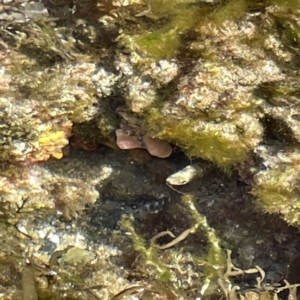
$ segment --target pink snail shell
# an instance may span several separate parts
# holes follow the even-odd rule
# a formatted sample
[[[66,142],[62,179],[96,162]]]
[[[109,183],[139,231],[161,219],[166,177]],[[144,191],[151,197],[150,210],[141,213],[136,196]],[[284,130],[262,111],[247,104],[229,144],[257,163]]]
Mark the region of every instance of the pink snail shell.
[[[135,136],[131,136],[127,134],[126,133],[123,129],[118,129],[115,131],[117,139],[116,142],[119,148],[122,149],[131,149],[142,148],[147,149],[148,152],[153,156],[155,156],[161,158],[165,158],[171,155],[173,150],[170,144],[166,141],[155,138],[153,138],[148,135],[147,134],[143,135],[143,141],[141,141]]]
[[[170,144],[166,141],[155,138],[153,138],[146,134],[146,135],[143,136],[143,141],[146,147],[146,148],[151,155],[154,156],[161,158],[165,158],[170,156],[171,155],[173,150]]]
[[[145,148],[142,143],[142,142],[139,141],[137,137],[128,135],[125,131],[121,129],[118,129],[115,131],[117,140],[116,141],[117,144],[120,149],[132,149],[141,148]]]

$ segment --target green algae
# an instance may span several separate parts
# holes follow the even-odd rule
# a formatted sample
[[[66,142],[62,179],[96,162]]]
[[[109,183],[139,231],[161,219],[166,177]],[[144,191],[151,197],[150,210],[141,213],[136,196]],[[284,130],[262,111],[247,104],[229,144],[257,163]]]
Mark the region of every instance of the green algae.
[[[181,198],[187,209],[186,213],[189,214],[189,218],[191,218],[195,224],[192,230],[194,232],[201,230],[205,232],[208,242],[207,250],[206,254],[202,255],[201,259],[205,264],[204,281],[210,282],[213,278],[215,280],[219,277],[218,270],[219,268],[225,265],[226,261],[225,255],[224,255],[220,245],[221,241],[212,227],[210,227],[205,216],[200,213],[196,208],[194,203],[196,198],[191,194],[184,194]],[[199,257],[195,257],[195,260],[199,260]]]
[[[201,256],[199,252],[193,255],[187,254],[190,259],[196,264],[204,265],[203,280],[207,285],[208,290],[210,290],[210,286],[215,284],[220,275],[219,270],[226,265],[226,258],[220,245],[221,241],[217,235],[214,229],[210,227],[205,216],[201,214],[195,206],[195,197],[191,194],[183,194],[181,200],[186,218],[193,224],[189,229],[184,231],[189,233],[185,237],[195,234],[199,231],[205,233],[208,243],[205,252]],[[162,255],[160,254],[165,248],[161,247],[157,247],[151,242],[148,247],[147,242],[142,235],[134,225],[134,220],[133,216],[123,216],[123,217],[120,223],[121,227],[131,234],[128,235],[132,241],[134,250],[137,251],[142,259],[142,263],[152,267],[151,269],[147,268],[143,268],[144,276],[156,279],[156,284],[167,284],[169,289],[175,293],[181,293],[172,283],[171,278],[175,278],[174,269],[178,268],[178,259],[184,256],[181,250],[178,250],[176,243],[174,249],[166,251],[169,263],[166,264]]]
[[[256,184],[254,186],[252,192],[257,198],[258,205],[263,208],[266,212],[280,214],[287,223],[294,225],[300,225],[300,196],[299,189],[292,182],[296,182],[300,172],[292,165],[283,165],[275,169],[268,170],[258,173],[255,177]]]
[[[137,37],[136,44],[144,51],[149,55],[153,57],[158,59],[163,58],[173,58],[176,53],[178,47],[180,43],[179,38],[174,29],[167,30],[163,29],[156,32],[148,34],[143,34]]]
[[[245,15],[248,9],[248,1],[244,0],[231,0],[222,4],[212,5],[193,3],[190,1],[164,1],[163,3],[157,1],[153,1],[151,14],[158,20],[163,19],[167,20],[158,28],[157,24],[150,29],[148,28],[143,32],[135,34],[131,39],[127,38],[127,44],[132,50],[141,51],[145,54],[155,59],[172,58],[179,54],[180,48],[185,49],[184,43],[182,36],[189,31],[193,31],[205,24],[213,24],[219,27],[223,25],[225,21],[236,21]],[[126,31],[124,35],[132,36],[132,32]]]
[[[172,116],[163,116],[158,109],[152,109],[148,117],[146,126],[150,134],[157,136],[159,138],[171,141],[183,148],[186,154],[191,157],[200,157],[212,161],[221,167],[226,168],[245,159],[250,149],[242,138],[248,138],[241,133],[240,139],[233,139],[232,135],[223,131],[226,127],[226,123],[217,124],[213,122],[204,122],[187,118],[182,120],[173,119]]]
[[[181,35],[196,24],[198,19],[198,16],[201,15],[202,10],[196,7],[187,5],[176,5],[176,1],[172,1],[172,4],[167,1],[164,5],[158,7],[155,2],[154,5],[153,13],[158,15],[162,14],[169,13],[169,21],[159,29],[155,30],[152,32],[147,32],[136,36],[135,41],[138,47],[147,54],[156,59],[167,58],[171,58],[176,55],[181,44]]]
[[[225,21],[236,21],[245,15],[246,12],[248,7],[248,1],[244,0],[230,0],[232,1],[228,1],[223,5],[219,7],[209,16],[209,20],[219,26],[222,26]]]
[[[239,128],[239,139],[233,139],[229,131],[224,133],[221,127],[232,126],[229,122],[207,121],[196,120],[187,114],[184,119],[177,119],[163,114],[154,108],[147,117],[146,128],[155,136],[171,141],[185,150],[190,157],[201,157],[214,162],[223,168],[227,168],[245,159],[252,148],[245,142],[249,137],[245,132],[245,128]],[[244,15],[247,9],[247,1],[236,0],[226,2],[215,9],[201,9],[192,5],[186,1],[164,1],[160,7],[158,1],[153,1],[153,13],[160,17],[168,18],[167,24],[163,25],[158,29],[151,30],[135,35],[133,39],[136,49],[141,50],[148,55],[156,59],[171,58],[177,55],[183,42],[182,35],[198,26],[203,22],[208,21],[220,26],[227,20],[236,21]],[[286,169],[282,174],[275,170],[268,175],[273,178],[273,182],[262,184],[254,189],[266,211],[277,212],[291,210],[284,216],[289,223],[294,224],[299,212],[299,199],[298,190],[280,185],[288,180],[290,172]],[[84,123],[82,127],[87,126],[83,132],[89,134],[88,140],[98,139],[94,131],[98,127],[105,136],[109,136],[117,124],[111,115],[102,115],[96,126],[94,122],[86,122],[82,115],[85,107],[91,99],[96,90],[92,87],[86,90],[88,97],[77,102],[76,106],[66,104],[66,112],[72,120]],[[39,58],[39,63],[43,63],[42,57],[49,56],[49,63],[57,54],[67,60],[68,58],[65,51],[57,48],[53,27],[43,26],[40,31],[41,40],[37,40],[30,36],[29,42],[21,41],[25,45],[19,48],[26,53],[33,53]],[[53,107],[59,104],[54,100],[60,98],[59,92],[55,98],[51,92],[61,86],[59,80],[55,79],[56,74],[49,77],[45,76],[41,79],[34,76],[36,80],[20,88],[21,94],[41,99],[45,97],[54,102],[54,106],[45,105],[43,113],[53,112]],[[156,279],[167,283],[170,279],[170,272],[167,266],[157,259],[157,250],[146,246],[146,241],[136,233],[133,237],[134,248],[142,254],[144,259],[153,266],[156,271]],[[292,42],[299,45],[299,27],[295,21],[284,14],[277,14],[275,18],[279,24],[283,25],[283,36],[288,45]],[[217,264],[222,265],[223,260],[219,247],[215,247],[216,237],[210,232],[210,247],[206,258],[209,263],[213,265]],[[297,4],[293,1],[271,1],[284,8],[290,8]],[[207,278],[215,275],[213,267],[206,272]],[[217,48],[212,48],[217,53],[213,56],[206,55],[214,60],[218,55]],[[212,11],[209,15],[204,18],[203,11]],[[26,65],[15,73],[26,71]],[[280,90],[277,97],[280,98],[281,92],[286,93]],[[42,43],[45,37],[47,43]],[[9,156],[3,154],[4,159]],[[130,223],[127,227],[129,231]],[[131,228],[131,233],[135,232]]]
[[[169,281],[171,276],[170,272],[168,268],[158,257],[157,251],[159,250],[154,247],[146,246],[146,242],[144,238],[139,234],[137,232],[133,225],[133,220],[134,222],[133,215],[129,217],[123,217],[120,224],[124,229],[130,232],[130,237],[133,243],[134,249],[140,253],[145,263],[153,267],[155,271],[154,277],[159,280],[164,281]]]
[[[289,48],[294,47],[298,47],[300,43],[300,28],[298,20],[299,18],[299,12],[297,9],[294,14],[291,14],[288,9],[281,9],[281,10],[271,13],[270,15],[275,21],[279,28],[279,32],[281,36],[282,43],[287,47]],[[299,6],[298,9],[300,8]]]

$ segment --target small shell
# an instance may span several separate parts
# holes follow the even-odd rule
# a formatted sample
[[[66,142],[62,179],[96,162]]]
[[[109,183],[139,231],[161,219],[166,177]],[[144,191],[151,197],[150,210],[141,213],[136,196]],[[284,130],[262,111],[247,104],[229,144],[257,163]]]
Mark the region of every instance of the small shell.
[[[146,135],[143,136],[143,141],[146,147],[146,148],[151,155],[154,156],[161,158],[165,158],[170,156],[172,154],[173,150],[170,144],[166,141],[155,138],[153,138],[146,134]]]
[[[131,136],[127,134],[122,129],[118,129],[115,131],[117,140],[116,141],[117,144],[120,149],[132,149],[141,148],[145,148],[136,136]]]
[[[115,131],[116,135],[116,142],[119,148],[124,149],[133,149],[140,148],[147,149],[148,152],[153,156],[164,158],[170,156],[173,150],[170,144],[166,141],[155,138],[153,138],[147,135],[147,134],[143,136],[142,141],[137,138],[139,137],[129,135],[122,129],[118,129]]]
[[[181,170],[169,176],[166,180],[167,183],[171,185],[184,185],[190,182],[196,175],[200,175],[202,174],[202,170],[190,165],[187,166]]]

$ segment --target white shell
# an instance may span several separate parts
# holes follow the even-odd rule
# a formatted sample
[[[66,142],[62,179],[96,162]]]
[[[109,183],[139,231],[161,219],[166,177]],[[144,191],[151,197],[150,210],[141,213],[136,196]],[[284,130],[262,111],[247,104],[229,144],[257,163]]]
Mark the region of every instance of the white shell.
[[[167,183],[171,185],[184,185],[190,182],[195,176],[200,174],[202,173],[201,170],[193,166],[189,165],[187,166],[181,170],[169,176],[166,180]]]

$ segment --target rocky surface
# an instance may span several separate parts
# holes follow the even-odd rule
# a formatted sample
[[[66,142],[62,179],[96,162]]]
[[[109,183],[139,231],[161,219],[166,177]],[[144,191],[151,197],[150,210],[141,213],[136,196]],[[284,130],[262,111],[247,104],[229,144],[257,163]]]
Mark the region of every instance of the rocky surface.
[[[33,1],[0,1],[0,158],[1,264],[4,269],[0,282],[2,296],[7,299],[110,299],[201,299],[201,294],[220,297],[221,290],[231,300],[237,293],[232,283],[243,289],[256,288],[261,292],[271,291],[279,294],[287,283],[282,281],[281,289],[273,287],[280,273],[294,284],[298,281],[285,273],[288,263],[299,251],[300,198],[299,179],[299,79],[300,9],[298,1],[255,1],[237,0],[221,1],[161,0],[95,1]],[[181,170],[195,170],[174,183],[170,176]],[[233,274],[251,268],[244,279]],[[266,278],[260,282],[261,271],[255,264],[266,271]],[[228,255],[226,264],[226,249],[231,249],[233,261]],[[232,268],[232,263],[243,269]]]
[[[152,158],[142,163],[134,161],[126,151],[111,151],[108,147],[89,154],[81,151],[71,151],[71,155],[59,161],[53,159],[42,165],[24,168],[22,177],[30,178],[30,184],[24,180],[22,186],[15,186],[15,194],[1,198],[3,202],[2,212],[7,217],[1,226],[6,234],[1,236],[2,250],[2,265],[7,258],[1,280],[1,293],[5,299],[22,299],[22,291],[19,282],[26,266],[25,257],[29,259],[36,269],[38,289],[40,297],[60,297],[72,299],[109,299],[131,286],[144,286],[154,284],[153,291],[169,300],[168,293],[174,293],[174,299],[196,299],[200,292],[207,271],[202,262],[213,263],[216,258],[207,257],[210,242],[204,224],[200,223],[195,231],[173,248],[164,250],[151,250],[151,239],[156,234],[170,228],[176,237],[189,228],[193,227],[197,219],[191,211],[191,203],[182,195],[193,195],[193,206],[200,215],[206,216],[209,227],[213,228],[224,260],[226,249],[232,249],[234,262],[245,270],[258,265],[266,271],[266,282],[271,284],[279,279],[278,273],[286,273],[287,264],[299,251],[299,234],[296,228],[292,228],[273,215],[266,214],[255,207],[255,198],[247,193],[250,189],[239,181],[237,174],[228,176],[206,162],[199,160],[195,162],[204,172],[204,177],[197,177],[186,185],[177,186],[175,190],[166,185],[165,181],[168,176],[183,167],[188,161],[183,154],[176,154],[167,159]],[[254,287],[255,280],[251,277],[241,281],[237,277],[237,283],[244,288]],[[52,258],[58,250],[66,250],[56,260]],[[157,241],[162,245],[171,241],[166,237]],[[9,202],[14,204],[10,205],[9,216],[5,210]],[[130,299],[137,299],[133,290]],[[22,182],[21,178],[17,178],[17,182]],[[212,288],[217,284],[212,282]]]

